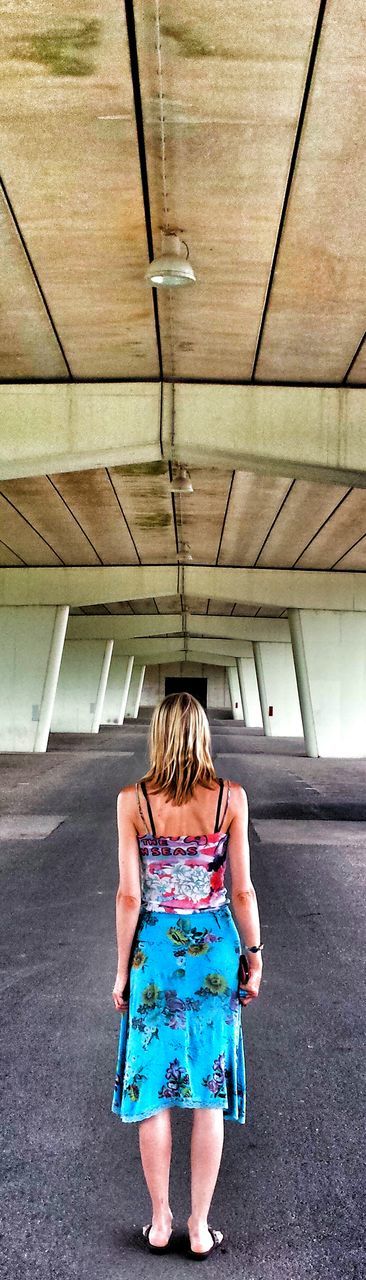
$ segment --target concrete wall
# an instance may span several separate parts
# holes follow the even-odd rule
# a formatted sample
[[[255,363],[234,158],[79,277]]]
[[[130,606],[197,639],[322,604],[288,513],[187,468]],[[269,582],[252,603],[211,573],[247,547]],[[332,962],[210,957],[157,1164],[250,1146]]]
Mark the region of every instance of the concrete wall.
[[[92,732],[93,719],[106,644],[105,640],[73,641],[65,641],[51,726],[53,732]]]
[[[260,642],[259,646],[262,662],[266,694],[267,712],[269,707],[273,705],[273,715],[264,727],[267,734],[275,736],[303,737],[303,731],[302,722],[292,650],[291,645],[280,643]]]
[[[318,751],[321,757],[357,758],[366,756],[366,614],[325,610],[300,610],[300,616],[306,664]]]
[[[180,677],[185,675],[193,677],[207,678],[208,708],[227,709],[231,709],[230,695],[225,667],[199,663],[175,663],[175,664],[146,667],[145,677],[142,695],[142,707],[152,707],[165,696],[165,675]]]

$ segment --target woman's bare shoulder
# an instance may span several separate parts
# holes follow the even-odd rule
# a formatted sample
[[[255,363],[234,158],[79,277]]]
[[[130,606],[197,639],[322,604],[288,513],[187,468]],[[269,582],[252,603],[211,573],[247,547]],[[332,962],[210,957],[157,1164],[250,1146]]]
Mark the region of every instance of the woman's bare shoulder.
[[[128,810],[132,807],[132,803],[136,803],[136,783],[132,783],[120,789],[117,796],[117,805],[123,805],[124,810]]]
[[[231,805],[230,805],[232,812],[242,813],[247,810],[248,804],[247,793],[241,784],[235,781],[230,783],[231,789]]]

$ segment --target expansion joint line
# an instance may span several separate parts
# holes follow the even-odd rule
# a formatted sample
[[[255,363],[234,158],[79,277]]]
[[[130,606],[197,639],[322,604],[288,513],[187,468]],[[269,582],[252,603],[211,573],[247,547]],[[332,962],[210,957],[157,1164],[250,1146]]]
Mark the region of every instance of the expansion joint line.
[[[163,214],[164,230],[169,231],[169,215],[167,181],[166,145],[165,126],[165,114],[163,81],[160,15],[160,0],[155,0],[156,53],[157,57],[158,94],[159,102],[160,136],[160,150],[163,204]],[[171,289],[168,289],[168,317],[170,352],[171,377],[175,377],[174,356],[174,322],[173,305]]]

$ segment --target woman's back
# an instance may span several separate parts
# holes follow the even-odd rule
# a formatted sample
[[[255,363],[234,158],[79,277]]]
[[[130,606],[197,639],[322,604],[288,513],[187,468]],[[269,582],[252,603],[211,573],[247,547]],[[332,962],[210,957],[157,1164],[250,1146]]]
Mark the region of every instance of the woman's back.
[[[140,783],[136,784],[138,805],[142,828],[146,829],[146,819],[148,820],[152,834],[177,838],[187,836],[209,835],[219,829],[226,831],[231,819],[228,811],[230,795],[230,782],[219,779],[217,783],[206,787],[198,783],[186,803],[178,806],[162,792],[151,792],[149,787]],[[140,788],[143,792],[146,810],[141,809]]]
[[[196,787],[192,796],[184,805],[178,806],[166,800],[164,794],[149,795],[145,782],[136,783],[136,794],[140,820],[145,829],[138,837],[141,865],[141,902],[144,909],[158,911],[188,913],[207,909],[216,910],[227,903],[227,893],[224,883],[228,834],[222,825],[227,818],[230,795],[230,783],[219,779],[217,786],[210,788]],[[222,804],[224,790],[226,799]]]

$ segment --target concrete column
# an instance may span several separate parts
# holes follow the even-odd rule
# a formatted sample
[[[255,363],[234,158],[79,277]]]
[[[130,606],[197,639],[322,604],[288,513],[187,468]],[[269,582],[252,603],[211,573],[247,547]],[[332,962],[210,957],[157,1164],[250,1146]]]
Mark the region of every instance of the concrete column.
[[[243,710],[237,670],[235,665],[227,668],[227,672],[230,695],[233,719],[243,720]]]
[[[242,659],[236,657],[236,665],[242,708],[244,724],[246,727],[248,724],[248,704],[244,679],[244,674],[242,670]]]
[[[131,718],[136,719],[138,716],[146,667],[143,665],[135,663],[132,674],[126,708],[126,718]]]
[[[308,753],[315,753],[322,757],[337,758],[362,758],[366,756],[366,612],[318,610],[290,610],[290,624],[300,696],[302,703]],[[311,733],[312,721],[314,726],[313,737]]]
[[[319,754],[310,688],[300,614],[298,609],[289,609],[288,617],[292,646],[295,670],[306,750],[308,757],[316,758]]]
[[[262,715],[258,689],[258,685],[253,653],[251,657],[237,659],[238,673],[243,705],[244,707],[243,697],[245,702],[245,720],[247,727],[263,727]]]
[[[134,657],[130,656],[127,660],[127,665],[123,689],[118,716],[118,724],[122,725],[124,722],[126,712],[127,702],[131,681],[134,662]]]
[[[46,674],[34,747],[34,752],[45,752],[47,748],[61,662],[69,614],[69,606],[57,606],[53,632],[47,666]]]
[[[66,606],[24,606],[0,608],[0,750],[4,752],[42,752],[46,750],[69,611]]]
[[[271,723],[268,713],[268,702],[261,651],[259,642],[253,642],[253,653],[260,705],[264,732],[265,736],[272,736]]]
[[[106,640],[66,640],[62,658],[51,727],[53,732],[68,732],[89,733],[97,731],[92,727],[96,722],[97,702],[100,695],[102,671],[107,669]]]
[[[133,657],[124,657],[113,651],[109,672],[102,713],[102,724],[123,724],[126,704],[133,665]]]
[[[106,642],[99,683],[92,724],[92,733],[98,733],[100,725],[105,695],[107,684],[113,649],[114,640],[107,640]]]

